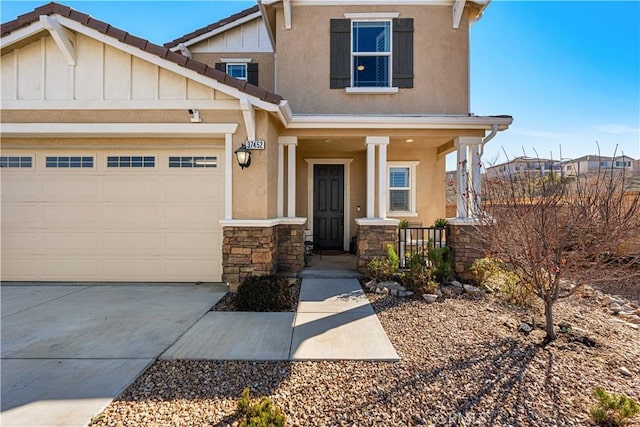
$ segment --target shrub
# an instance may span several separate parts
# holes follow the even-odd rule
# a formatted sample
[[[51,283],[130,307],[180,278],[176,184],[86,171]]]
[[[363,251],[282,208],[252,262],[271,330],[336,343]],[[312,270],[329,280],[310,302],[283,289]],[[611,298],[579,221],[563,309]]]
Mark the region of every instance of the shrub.
[[[371,259],[367,265],[367,272],[370,277],[375,280],[378,281],[394,280],[398,278],[399,266],[399,258],[394,249],[393,245],[389,244],[387,247],[387,257],[383,258],[379,257]]]
[[[443,283],[448,281],[454,277],[453,261],[452,258],[451,253],[448,247],[440,248],[436,247],[434,248],[430,248],[427,255],[432,271],[432,275],[438,282]]]
[[[525,307],[533,306],[534,296],[531,287],[521,280],[517,273],[495,258],[486,257],[477,260],[471,265],[470,269],[474,279],[478,285],[490,291],[495,293],[502,299],[514,304]]]
[[[286,423],[286,417],[278,407],[274,405],[272,401],[267,397],[263,397],[258,401],[251,399],[249,389],[245,388],[238,402],[238,413],[242,416],[241,427],[284,427]]]
[[[236,304],[238,309],[248,311],[260,311],[258,312],[284,310],[290,308],[290,288],[286,280],[283,278],[271,275],[269,276],[251,276],[246,278],[238,288],[236,299]]]
[[[444,218],[437,218],[434,223],[434,227],[443,228],[447,226],[448,224],[447,220]]]
[[[629,419],[640,413],[640,406],[632,399],[623,394],[609,393],[599,386],[593,391],[593,396],[598,402],[596,406],[590,410],[590,414],[595,422],[600,425],[611,426],[621,426]]]

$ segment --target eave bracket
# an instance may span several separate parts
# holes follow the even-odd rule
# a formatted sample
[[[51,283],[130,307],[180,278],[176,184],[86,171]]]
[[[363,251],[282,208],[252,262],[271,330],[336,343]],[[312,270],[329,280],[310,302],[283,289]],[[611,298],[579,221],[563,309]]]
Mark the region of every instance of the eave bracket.
[[[454,29],[458,29],[460,25],[461,20],[465,5],[466,0],[455,0],[453,4],[452,10],[453,18],[453,27]]]
[[[44,28],[47,29],[70,67],[76,65],[76,51],[75,47],[76,39],[75,34],[61,26],[59,22],[54,18],[47,15],[41,15],[39,19]]]

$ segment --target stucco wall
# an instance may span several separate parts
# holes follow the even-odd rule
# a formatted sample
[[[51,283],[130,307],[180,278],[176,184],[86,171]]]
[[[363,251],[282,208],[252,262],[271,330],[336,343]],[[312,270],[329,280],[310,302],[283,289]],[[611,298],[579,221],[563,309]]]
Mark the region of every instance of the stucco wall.
[[[453,29],[451,6],[297,6],[293,8],[293,24],[290,30],[284,29],[283,10],[277,10],[277,40],[278,52],[276,58],[277,73],[275,90],[291,102],[292,110],[297,113],[408,113],[463,114],[468,112],[469,31],[465,12],[459,29]],[[399,12],[401,18],[414,18],[414,89],[400,89],[399,94],[385,95],[364,95],[346,94],[344,89],[329,89],[330,19],[344,18],[344,12]]]
[[[221,58],[251,58],[251,63],[258,63],[258,86],[272,92],[274,91],[275,62],[273,53],[251,52],[230,53],[220,52],[214,52],[212,53],[193,53],[193,58],[210,66],[214,66],[217,63],[221,62]]]

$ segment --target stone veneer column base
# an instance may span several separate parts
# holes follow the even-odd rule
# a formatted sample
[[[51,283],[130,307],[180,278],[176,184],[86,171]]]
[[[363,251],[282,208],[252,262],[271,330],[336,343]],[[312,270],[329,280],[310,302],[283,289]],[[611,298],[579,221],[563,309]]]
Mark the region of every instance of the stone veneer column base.
[[[447,237],[447,246],[453,250],[454,260],[454,269],[456,274],[463,279],[468,279],[472,278],[469,268],[474,261],[485,256],[485,251],[484,246],[478,234],[477,228],[479,225],[472,222],[470,220],[464,221],[454,219],[449,221],[449,231]]]
[[[366,273],[368,264],[371,259],[379,257],[387,258],[387,245],[392,244],[397,253],[398,233],[398,220],[388,219],[384,220],[378,219],[359,219],[355,221],[358,225],[357,240],[358,240],[357,253],[357,268],[359,272]]]
[[[304,267],[304,230],[305,218],[278,218],[269,220],[229,220],[221,221],[223,228],[222,261],[223,272],[222,281],[229,283],[231,290],[236,290],[238,285],[250,276],[260,276],[274,274],[278,272],[298,273]]]

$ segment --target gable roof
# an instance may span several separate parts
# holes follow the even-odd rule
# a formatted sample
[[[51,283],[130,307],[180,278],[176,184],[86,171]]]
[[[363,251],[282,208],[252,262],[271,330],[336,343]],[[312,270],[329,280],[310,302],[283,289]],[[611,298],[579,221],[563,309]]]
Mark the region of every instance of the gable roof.
[[[260,12],[259,5],[254,6],[246,9],[201,28],[200,28],[164,44],[164,47],[170,49],[175,47],[182,43],[186,43],[198,37],[214,31],[248,17],[256,13]]]
[[[31,12],[18,16],[15,20],[0,24],[0,36],[4,38],[14,32],[39,21],[40,15],[52,15],[56,14],[69,19],[117,40],[122,43],[129,45],[207,77],[225,85],[236,89],[246,94],[271,104],[279,105],[283,98],[279,95],[270,92],[241,80],[236,79],[223,72],[205,64],[172,51],[168,48],[157,45],[149,41],[130,34],[107,23],[96,19],[87,14],[77,11],[70,7],[53,2],[35,9]]]

